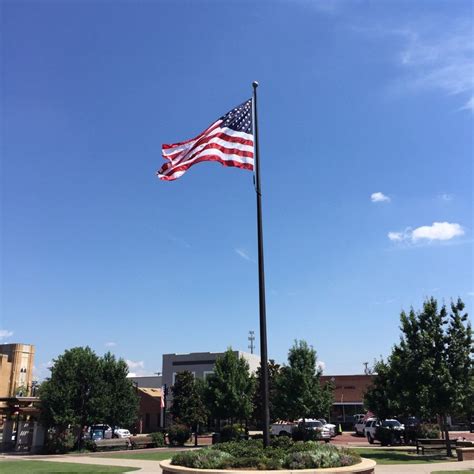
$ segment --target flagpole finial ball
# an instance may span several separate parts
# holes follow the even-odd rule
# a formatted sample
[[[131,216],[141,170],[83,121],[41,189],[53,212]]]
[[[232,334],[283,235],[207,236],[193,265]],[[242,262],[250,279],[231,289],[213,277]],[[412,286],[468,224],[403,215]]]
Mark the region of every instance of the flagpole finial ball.
[[[260,84],[256,81],[252,81],[254,82],[252,84],[254,88],[258,87],[259,85]]]

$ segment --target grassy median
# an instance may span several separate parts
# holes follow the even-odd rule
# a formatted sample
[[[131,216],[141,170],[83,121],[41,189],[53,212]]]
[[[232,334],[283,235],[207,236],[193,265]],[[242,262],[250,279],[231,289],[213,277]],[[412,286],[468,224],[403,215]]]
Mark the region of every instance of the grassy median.
[[[116,466],[108,466],[89,464],[69,463],[45,461],[14,460],[16,461],[0,461],[0,470],[2,474],[16,474],[55,473],[124,473],[138,470],[140,468]]]

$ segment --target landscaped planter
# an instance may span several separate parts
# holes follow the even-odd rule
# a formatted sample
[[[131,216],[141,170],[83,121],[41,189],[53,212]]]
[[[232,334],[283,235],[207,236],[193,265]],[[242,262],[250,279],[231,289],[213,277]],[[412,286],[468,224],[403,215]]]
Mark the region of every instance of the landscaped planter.
[[[223,469],[205,469],[189,468],[181,466],[172,465],[170,460],[160,462],[160,466],[162,470],[163,474],[241,474],[248,473],[257,474],[314,474],[318,473],[331,474],[335,473],[342,474],[373,474],[375,471],[376,462],[375,461],[363,458],[360,463],[349,466],[333,468],[317,469],[300,469],[286,470],[282,469],[274,470],[261,470],[237,469],[221,470]]]

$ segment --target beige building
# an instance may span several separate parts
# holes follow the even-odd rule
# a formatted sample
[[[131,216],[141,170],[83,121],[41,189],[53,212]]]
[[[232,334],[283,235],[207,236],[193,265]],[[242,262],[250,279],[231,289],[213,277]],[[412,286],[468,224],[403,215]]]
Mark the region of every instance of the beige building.
[[[20,391],[22,396],[28,396],[31,392],[33,377],[33,369],[35,349],[33,345],[25,344],[0,344],[0,398],[5,398],[17,396]]]

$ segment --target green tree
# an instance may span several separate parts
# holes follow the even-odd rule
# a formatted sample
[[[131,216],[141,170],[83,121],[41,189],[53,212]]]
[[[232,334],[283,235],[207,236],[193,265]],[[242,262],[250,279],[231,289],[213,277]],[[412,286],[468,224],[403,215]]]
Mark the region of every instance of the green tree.
[[[255,384],[254,377],[250,375],[248,362],[243,358],[239,358],[230,347],[221,357],[218,357],[215,364],[214,373],[208,380],[207,397],[208,404],[212,417],[219,419],[229,419],[231,423],[235,420],[245,420],[250,417],[253,408],[252,401]]]
[[[178,372],[176,376],[175,382],[171,389],[173,397],[171,411],[173,418],[177,423],[181,423],[191,427],[195,434],[195,443],[197,446],[197,433],[199,424],[204,424],[207,420],[207,411],[201,396],[201,392],[192,373],[188,371]]]
[[[281,366],[273,360],[269,360],[268,363],[269,396],[269,406],[270,420],[275,421],[275,409],[274,405],[276,397],[276,380],[280,372]],[[260,426],[263,422],[262,392],[261,388],[262,380],[262,375],[261,366],[259,366],[256,372],[256,388],[253,399],[253,407],[254,405],[253,417]]]
[[[321,385],[320,378],[322,371],[317,365],[317,355],[315,350],[304,341],[296,341],[288,354],[288,364],[282,367],[276,381],[276,393],[274,406],[275,416],[281,419],[291,420],[322,417],[328,413],[333,401],[333,388],[331,384]]]
[[[464,305],[460,299],[455,303],[451,303],[449,315],[445,304],[440,309],[434,297],[424,302],[422,311],[416,313],[412,308],[408,314],[402,312],[400,317],[402,333],[398,344],[394,346],[391,354],[385,362],[381,361],[377,368],[382,372],[376,374],[373,385],[368,391],[365,399],[368,408],[381,416],[406,415],[415,415],[425,419],[438,419],[443,426],[447,438],[446,415],[468,411],[473,398],[473,345],[472,332],[467,313],[463,313]],[[383,400],[381,393],[385,393],[387,400]]]
[[[94,352],[88,347],[77,347],[66,351],[55,360],[51,370],[50,378],[43,382],[40,389],[41,407],[41,417],[44,424],[48,427],[55,427],[59,433],[64,433],[70,424],[76,429],[77,443],[80,448],[81,436],[85,427],[101,419],[104,414],[104,386],[100,360]]]
[[[128,372],[128,367],[126,363],[123,359],[117,359],[109,351],[100,360],[102,379],[104,386],[103,399],[104,397],[104,408],[103,421],[111,426],[113,430],[119,427],[125,427],[129,428],[133,426],[138,419],[139,400],[138,396],[131,380],[127,378]]]

